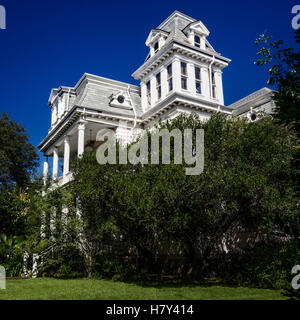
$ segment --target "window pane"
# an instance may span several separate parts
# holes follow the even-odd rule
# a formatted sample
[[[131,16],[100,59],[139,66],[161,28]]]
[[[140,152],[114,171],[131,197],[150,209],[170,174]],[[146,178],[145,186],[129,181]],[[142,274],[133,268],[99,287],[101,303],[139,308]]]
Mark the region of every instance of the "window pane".
[[[169,91],[172,91],[173,89],[173,85],[172,78],[168,80],[168,85]]]
[[[158,42],[156,42],[154,46],[155,53],[157,50],[158,52]]]
[[[194,36],[194,42],[196,47],[200,47],[200,37],[198,36]]]
[[[187,89],[187,79],[184,77],[182,77],[181,80],[181,88],[183,89]]]
[[[196,92],[200,94],[202,93],[201,90],[201,82],[197,81],[196,82]]]
[[[213,98],[216,98],[216,88],[214,85],[212,88],[212,92]]]
[[[158,97],[159,98],[161,98],[161,89],[160,85],[157,89]]]
[[[168,77],[172,77],[172,65],[169,65],[167,68]]]
[[[212,71],[212,84],[215,84],[215,72]]]
[[[186,71],[187,73],[186,67],[186,63],[182,62],[181,63],[181,73],[182,75],[186,75],[187,74]]]
[[[156,76],[157,85],[160,85],[161,81],[161,77],[159,72]]]
[[[197,80],[201,80],[200,69],[199,67],[195,67],[195,77]]]

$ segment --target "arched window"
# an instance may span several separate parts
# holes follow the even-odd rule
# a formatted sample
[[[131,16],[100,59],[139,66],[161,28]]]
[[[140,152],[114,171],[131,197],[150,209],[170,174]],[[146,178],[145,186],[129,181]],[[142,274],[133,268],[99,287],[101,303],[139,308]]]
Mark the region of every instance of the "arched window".
[[[194,45],[199,48],[200,48],[200,37],[196,35],[194,37]]]

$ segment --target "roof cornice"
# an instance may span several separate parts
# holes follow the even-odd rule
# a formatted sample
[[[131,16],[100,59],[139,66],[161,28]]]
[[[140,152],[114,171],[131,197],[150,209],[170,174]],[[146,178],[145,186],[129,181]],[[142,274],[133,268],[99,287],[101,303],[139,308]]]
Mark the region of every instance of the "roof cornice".
[[[139,86],[123,82],[116,80],[111,79],[95,75],[87,73],[84,73],[84,74],[77,83],[74,88],[77,91],[80,86],[85,82],[94,82],[112,85],[119,88],[127,89],[129,85],[130,89],[130,90],[136,91],[138,93],[140,89]]]
[[[178,53],[184,54],[197,60],[210,62],[214,56],[215,58],[214,65],[218,65],[223,68],[228,65],[231,60],[220,55],[212,52],[208,52],[205,50],[198,48],[192,46],[184,43],[177,40],[174,40],[164,47],[155,55],[148,60],[131,75],[136,79],[140,80],[148,74],[160,64],[164,61],[172,54],[177,52]]]

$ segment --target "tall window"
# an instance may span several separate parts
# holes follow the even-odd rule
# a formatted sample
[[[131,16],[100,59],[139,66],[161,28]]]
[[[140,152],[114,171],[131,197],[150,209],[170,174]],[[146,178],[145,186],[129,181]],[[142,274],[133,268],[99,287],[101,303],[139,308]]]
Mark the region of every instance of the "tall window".
[[[146,85],[147,91],[147,100],[148,106],[151,106],[151,85],[149,80]]]
[[[167,74],[168,90],[169,92],[173,90],[172,72],[172,64],[170,64],[167,68]]]
[[[200,37],[196,35],[195,37],[194,35],[194,45],[199,48],[200,48]]]
[[[201,69],[199,67],[195,67],[195,80],[196,88],[196,92],[200,94],[202,93],[201,82]]]
[[[212,83],[212,97],[215,98],[216,98],[216,88],[215,77],[215,73],[212,69],[211,75]]]
[[[154,45],[154,50],[155,54],[159,49],[159,45],[157,41]]]
[[[187,88],[187,64],[185,62],[181,62],[181,88],[186,90]]]
[[[157,98],[160,99],[161,97],[161,75],[159,72],[156,76],[156,82]]]

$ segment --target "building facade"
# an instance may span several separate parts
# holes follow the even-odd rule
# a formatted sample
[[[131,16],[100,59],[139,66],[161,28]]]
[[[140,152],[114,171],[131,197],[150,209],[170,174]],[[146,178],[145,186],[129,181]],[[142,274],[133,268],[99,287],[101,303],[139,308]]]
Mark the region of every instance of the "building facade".
[[[130,84],[85,73],[74,87],[68,87],[62,86],[51,91],[49,102],[51,113],[51,126],[46,137],[38,146],[39,150],[45,155],[44,172],[45,178],[49,173],[49,165],[48,160],[52,157],[52,170],[50,174],[60,187],[71,180],[70,163],[72,159],[97,148],[96,134],[99,130],[105,128],[113,129],[120,140],[126,143],[131,141],[141,129],[150,129],[160,120],[172,119],[182,112],[189,113],[196,113],[203,121],[208,120],[213,113],[220,113],[226,116],[246,116],[251,121],[255,121],[257,112],[262,111],[270,113],[275,106],[272,100],[272,90],[263,88],[228,106],[224,105],[222,70],[228,66],[230,59],[224,57],[214,49],[207,39],[210,33],[206,26],[202,22],[177,11],[175,11],[156,28],[151,30],[146,40],[146,45],[149,49],[149,53],[144,63],[131,75],[140,82],[140,87]],[[63,169],[61,175],[59,168],[59,159],[63,160]]]

